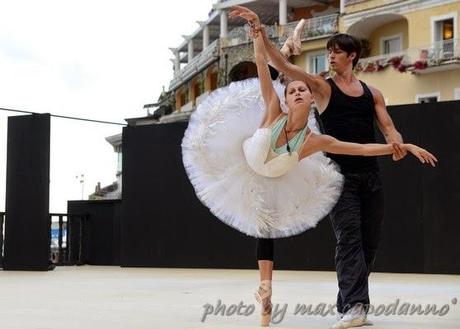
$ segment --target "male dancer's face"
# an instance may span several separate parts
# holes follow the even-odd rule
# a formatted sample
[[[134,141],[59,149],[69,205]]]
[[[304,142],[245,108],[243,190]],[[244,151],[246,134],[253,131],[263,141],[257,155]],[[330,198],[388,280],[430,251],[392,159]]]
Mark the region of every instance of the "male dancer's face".
[[[330,67],[336,72],[340,73],[353,67],[353,60],[356,56],[355,52],[348,54],[337,46],[336,44],[333,48],[328,49],[328,59]]]

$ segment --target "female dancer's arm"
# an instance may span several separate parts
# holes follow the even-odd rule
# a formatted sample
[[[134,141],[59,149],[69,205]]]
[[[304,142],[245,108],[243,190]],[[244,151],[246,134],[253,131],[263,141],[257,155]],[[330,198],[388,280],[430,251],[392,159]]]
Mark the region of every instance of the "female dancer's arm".
[[[299,158],[303,158],[316,152],[323,151],[328,153],[350,155],[371,156],[390,155],[394,153],[394,146],[391,144],[381,144],[373,143],[363,144],[346,142],[340,141],[333,137],[328,135],[318,135],[309,143],[305,143]],[[404,150],[411,153],[419,159],[423,163],[428,163],[435,167],[435,163],[438,161],[434,155],[424,149],[412,144],[398,144],[399,147]]]
[[[267,110],[264,118],[262,122],[262,126],[269,126],[282,112],[281,110],[278,96],[275,91],[271,77],[266,56],[266,52],[261,33],[255,33],[251,32],[251,36],[253,37],[255,61],[256,61],[257,71],[259,79],[261,93]],[[229,15],[230,18],[240,17],[245,18],[238,10],[232,10]],[[249,21],[255,29],[260,25],[260,21],[256,15],[256,19]]]

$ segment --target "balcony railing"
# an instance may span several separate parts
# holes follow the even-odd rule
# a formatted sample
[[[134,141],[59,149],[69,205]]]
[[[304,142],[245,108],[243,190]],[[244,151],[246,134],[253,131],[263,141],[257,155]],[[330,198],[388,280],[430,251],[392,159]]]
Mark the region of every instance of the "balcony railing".
[[[436,42],[428,46],[423,47],[411,48],[407,50],[407,55],[409,62],[412,62],[420,60],[426,61],[430,65],[437,65],[450,60],[460,59],[460,39],[452,39]]]
[[[444,67],[449,69],[448,65],[453,64],[457,67],[460,62],[460,39],[452,39],[436,42],[427,46],[409,48],[404,51],[372,57],[364,58],[359,61],[359,65],[367,72],[370,67],[370,71],[372,71],[380,66],[384,66],[389,64],[396,59],[399,67],[404,71],[406,70],[420,72],[430,72],[432,68]]]
[[[218,58],[219,54],[219,40],[217,39],[205,48],[202,52],[197,55],[183,68],[179,72],[176,77],[174,77],[170,84],[169,90],[173,90],[181,84],[200,72],[204,69],[210,64]]]
[[[338,32],[338,20],[339,14],[334,14],[307,19],[304,31],[302,41],[325,37]],[[222,47],[227,47],[236,46],[249,43],[253,40],[248,36],[249,28],[246,26],[242,27],[237,27],[230,31],[228,37],[222,41]],[[283,43],[293,32],[299,21],[294,21],[282,26],[274,25],[268,26],[266,27],[267,33],[270,38],[278,38],[279,43]]]
[[[240,26],[233,29],[229,32],[227,38],[222,39],[222,43],[221,44],[223,48],[228,47],[236,46],[251,43],[252,41],[249,35],[249,25]],[[271,38],[275,38],[279,37],[278,26],[274,25],[266,26],[267,35]]]
[[[339,14],[333,14],[331,15],[321,16],[313,18],[307,20],[304,28],[302,41],[325,37],[333,34],[338,32],[338,20]],[[294,21],[296,22],[291,22],[286,25],[282,26],[279,37],[282,43],[290,34],[291,36],[293,32],[299,21]]]

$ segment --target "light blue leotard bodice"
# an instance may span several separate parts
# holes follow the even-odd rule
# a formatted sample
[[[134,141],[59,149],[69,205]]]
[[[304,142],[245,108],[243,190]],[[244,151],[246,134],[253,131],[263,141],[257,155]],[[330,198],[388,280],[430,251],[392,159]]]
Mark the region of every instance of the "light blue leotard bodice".
[[[283,128],[286,123],[287,119],[287,115],[285,115],[277,121],[274,125],[272,129],[271,143],[271,147],[275,153],[280,154],[287,153],[287,143],[279,147],[275,147],[280,134],[282,132]],[[301,131],[300,131],[292,138],[289,141],[291,152],[298,151],[304,141],[308,128],[306,125]]]

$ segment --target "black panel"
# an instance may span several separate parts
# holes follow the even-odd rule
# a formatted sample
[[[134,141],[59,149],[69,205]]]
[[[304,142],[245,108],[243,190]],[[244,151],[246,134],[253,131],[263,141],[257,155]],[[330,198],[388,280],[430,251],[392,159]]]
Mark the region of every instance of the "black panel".
[[[50,114],[8,117],[6,201],[5,236],[5,254],[3,268],[7,270],[47,270],[49,265],[50,249],[49,191],[50,145]]]
[[[381,245],[378,251],[375,266],[375,271],[396,272],[423,272],[423,233],[422,210],[422,179],[423,165],[409,153],[406,158],[395,163],[391,157],[380,157],[379,161],[384,189],[384,200],[385,204],[384,215],[384,222]],[[396,109],[388,109],[397,127],[406,142],[420,145],[419,132],[421,128],[421,112],[417,106],[412,108],[400,107]],[[385,143],[384,139],[379,135],[378,142]]]
[[[120,265],[120,224],[121,200],[102,200],[100,201],[68,201],[68,213],[72,215],[87,215],[86,223],[81,231],[80,227],[81,219],[78,217],[72,217],[71,222],[71,241],[72,249],[71,256],[71,261],[75,262],[78,260],[79,242],[82,241],[82,253],[81,262],[92,265]],[[80,233],[82,233],[82,237],[80,239]]]
[[[187,123],[173,123],[167,124],[124,128],[123,134],[123,168],[122,241],[121,266],[188,267],[229,268],[256,268],[255,240],[240,233],[220,222],[198,200],[182,166],[180,145]],[[460,245],[456,241],[460,228],[458,217],[460,206],[460,179],[457,171],[460,166],[459,138],[460,122],[460,101],[439,103],[392,106],[389,111],[405,140],[427,148],[439,157],[440,163],[436,169],[421,164],[411,155],[399,162],[393,162],[390,157],[379,158],[385,191],[385,220],[383,236],[376,263],[376,270],[388,272],[460,273]],[[292,238],[280,239],[275,242],[275,269],[334,270],[335,239],[329,220],[325,219],[314,229]]]
[[[420,109],[423,113],[423,124],[420,131],[421,143],[430,149],[435,150],[439,163],[437,169],[424,168],[422,178],[422,201],[424,232],[424,247],[423,251],[425,262],[425,273],[460,273],[460,245],[459,241],[460,229],[460,174],[460,102],[454,100],[453,102],[433,103],[422,104]]]

